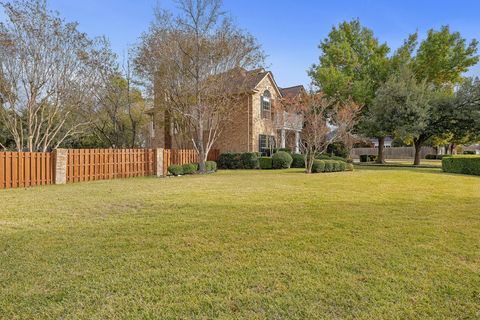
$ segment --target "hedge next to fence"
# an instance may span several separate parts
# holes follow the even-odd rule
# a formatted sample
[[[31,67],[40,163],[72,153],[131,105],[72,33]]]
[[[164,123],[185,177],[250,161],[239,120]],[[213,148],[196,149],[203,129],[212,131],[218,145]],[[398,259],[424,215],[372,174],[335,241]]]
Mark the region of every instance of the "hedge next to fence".
[[[465,174],[472,175],[480,175],[480,156],[472,156],[465,155],[461,156],[449,156],[443,157],[442,162],[442,168],[444,172],[453,173]]]
[[[198,172],[199,168],[199,167],[198,163],[187,163],[189,164],[178,165],[174,164],[169,166],[167,170],[171,175],[176,176],[194,174]],[[217,163],[214,161],[206,161],[206,164],[205,162],[207,172],[213,172],[217,171]]]

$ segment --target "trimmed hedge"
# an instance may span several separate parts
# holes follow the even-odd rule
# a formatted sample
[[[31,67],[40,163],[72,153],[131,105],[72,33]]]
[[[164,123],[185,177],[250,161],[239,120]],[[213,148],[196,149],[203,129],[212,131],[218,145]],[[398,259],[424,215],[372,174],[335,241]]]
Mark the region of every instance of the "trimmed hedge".
[[[183,173],[183,166],[179,165],[170,165],[168,168],[168,172],[173,175],[176,176],[182,175]]]
[[[242,164],[242,168],[245,169],[257,169],[259,166],[258,154],[253,152],[248,152],[240,155],[240,157]]]
[[[303,155],[299,154],[293,154],[292,156],[293,162],[292,160],[291,168],[305,168],[305,159]]]
[[[218,167],[221,169],[242,169],[243,165],[240,153],[223,153],[219,155],[218,163]]]
[[[183,174],[194,174],[197,170],[198,172],[198,164],[188,163],[190,164],[183,164],[182,167]]]
[[[326,154],[322,154],[317,156],[314,158],[321,160],[335,160],[340,161],[347,162],[349,161],[345,158],[339,156],[331,155],[333,156]]]
[[[273,162],[272,157],[260,157],[259,160],[259,165],[260,169],[272,169],[273,167]]]
[[[462,156],[453,156],[443,157],[442,162],[442,168],[444,172],[453,173],[465,174],[472,175],[480,175],[480,156],[470,155],[466,155]]]
[[[290,168],[291,164],[292,164],[293,160],[292,156],[287,152],[285,151],[279,151],[272,156],[272,160],[273,168],[276,169],[286,169]]]
[[[437,155],[435,154],[427,154],[425,157],[425,159],[429,160],[433,160],[437,159]]]
[[[319,173],[324,172],[325,168],[325,161],[323,160],[314,160],[313,162],[312,169],[312,173]]]
[[[346,166],[345,171],[354,171],[354,165],[351,163],[347,163]]]
[[[334,172],[334,161],[332,160],[324,160],[325,164],[324,172]]]
[[[214,161],[206,161],[206,168],[207,172],[216,172],[217,170],[217,163]]]

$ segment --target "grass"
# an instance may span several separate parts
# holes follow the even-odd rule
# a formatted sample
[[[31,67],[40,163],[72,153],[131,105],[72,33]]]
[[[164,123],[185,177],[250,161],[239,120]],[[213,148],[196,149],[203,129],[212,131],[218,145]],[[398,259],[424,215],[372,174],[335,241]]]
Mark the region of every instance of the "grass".
[[[85,183],[20,190],[0,190],[0,319],[295,319],[440,319],[478,319],[480,315],[480,177],[446,174],[437,169],[375,168],[365,167],[353,172],[307,175],[298,170],[272,171],[226,171],[211,175],[163,179],[143,178]]]

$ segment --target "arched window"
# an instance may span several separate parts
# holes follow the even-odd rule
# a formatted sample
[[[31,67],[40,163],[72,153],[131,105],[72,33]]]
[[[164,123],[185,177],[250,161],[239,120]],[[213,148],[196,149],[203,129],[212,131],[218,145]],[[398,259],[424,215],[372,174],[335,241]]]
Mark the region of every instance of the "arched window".
[[[272,102],[271,93],[267,90],[266,89],[261,97],[261,115],[262,119],[271,119],[271,112]]]

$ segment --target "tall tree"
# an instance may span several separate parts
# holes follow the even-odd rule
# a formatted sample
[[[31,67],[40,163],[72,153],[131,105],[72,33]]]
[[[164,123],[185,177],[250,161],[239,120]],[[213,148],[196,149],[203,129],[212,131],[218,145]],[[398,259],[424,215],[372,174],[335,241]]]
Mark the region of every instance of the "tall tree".
[[[462,75],[472,66],[476,64],[479,60],[477,53],[478,42],[474,39],[469,43],[457,32],[451,32],[448,26],[444,26],[438,31],[432,29],[428,31],[427,37],[420,45],[415,55],[411,57],[411,64],[416,76],[419,81],[424,81],[433,87],[438,91],[437,96],[432,103],[432,107],[428,110],[428,114],[426,124],[423,130],[413,137],[415,149],[415,157],[414,164],[420,164],[420,152],[421,148],[431,137],[449,132],[457,131],[457,138],[461,122],[470,116],[471,108],[465,108],[463,103],[455,103],[456,99],[453,98],[454,92],[454,87],[462,83]]]
[[[318,65],[313,65],[309,72],[313,82],[321,91],[339,101],[345,101],[351,98],[357,103],[365,106],[363,112],[367,113],[375,96],[375,92],[388,76],[389,60],[387,56],[390,50],[386,43],[380,43],[374,35],[373,31],[361,25],[360,21],[356,19],[349,22],[343,22],[337,27],[333,27],[327,38],[320,43],[319,47],[322,52]],[[358,127],[366,135],[379,138],[380,145],[379,150],[383,150],[385,132],[370,122],[361,122]]]
[[[372,121],[372,126],[376,125],[387,133],[399,137],[404,138],[417,136],[426,127],[430,111],[431,113],[432,90],[426,82],[427,81],[418,82],[412,70],[406,65],[403,65],[397,73],[393,73],[389,78],[377,91],[366,121]]]
[[[0,119],[9,132],[18,150],[38,151],[58,147],[67,138],[80,132],[87,123],[71,121],[77,111],[89,103],[99,80],[98,71],[101,66],[111,60],[112,55],[105,39],[91,40],[77,29],[77,24],[66,22],[56,13],[49,11],[45,0],[21,0],[1,3],[7,18],[5,22],[0,23],[0,72],[3,78],[0,93],[1,108]]]
[[[254,68],[262,63],[264,56],[255,38],[236,27],[228,17],[222,12],[220,0],[178,0],[179,14],[175,16],[168,12],[158,12],[156,20],[148,33],[143,36],[136,61],[136,70],[149,80],[151,87],[155,86],[155,96],[162,101],[164,110],[179,123],[184,125],[184,130],[198,153],[200,171],[205,173],[205,164],[209,151],[227,124],[232,113],[232,106],[241,90],[231,90],[234,86],[241,87],[242,83],[235,83],[235,70]]]

